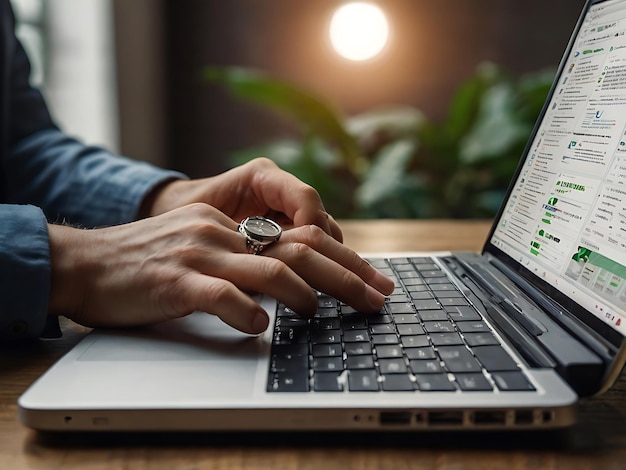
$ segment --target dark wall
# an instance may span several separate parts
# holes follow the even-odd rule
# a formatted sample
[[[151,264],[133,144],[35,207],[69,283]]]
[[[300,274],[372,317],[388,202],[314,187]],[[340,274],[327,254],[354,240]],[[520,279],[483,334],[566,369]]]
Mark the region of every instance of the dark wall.
[[[382,58],[366,64],[349,63],[337,57],[330,49],[327,39],[327,26],[331,12],[341,3],[337,0],[172,0],[163,2],[167,49],[166,64],[168,141],[167,164],[195,176],[213,173],[229,166],[227,157],[233,150],[259,143],[287,132],[284,123],[266,112],[231,98],[215,87],[202,82],[200,74],[205,65],[232,65],[256,67],[311,88],[332,100],[347,114],[387,104],[409,104],[420,108],[432,119],[442,119],[452,93],[462,80],[472,74],[478,64],[488,60],[498,63],[517,75],[547,67],[556,67],[583,5],[583,0],[382,0],[378,2],[387,13],[393,28],[392,41]]]

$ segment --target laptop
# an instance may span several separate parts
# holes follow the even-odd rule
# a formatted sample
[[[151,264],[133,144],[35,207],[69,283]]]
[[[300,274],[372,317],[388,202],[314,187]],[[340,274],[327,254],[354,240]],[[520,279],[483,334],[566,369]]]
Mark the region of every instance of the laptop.
[[[330,431],[525,430],[564,428],[575,424],[578,399],[607,391],[621,373],[626,355],[626,15],[626,0],[588,0],[559,68],[556,79],[481,253],[416,253],[367,255],[369,262],[395,279],[396,287],[379,314],[366,316],[320,292],[317,316],[307,321],[269,297],[257,298],[272,318],[267,332],[254,338],[233,330],[211,315],[200,313],[147,328],[120,331],[96,330],[88,335],[19,397],[19,416],[24,425],[46,431]]]

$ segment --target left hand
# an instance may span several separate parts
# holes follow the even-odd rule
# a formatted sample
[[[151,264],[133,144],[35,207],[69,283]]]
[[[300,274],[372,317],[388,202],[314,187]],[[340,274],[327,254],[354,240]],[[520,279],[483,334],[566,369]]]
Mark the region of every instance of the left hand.
[[[194,180],[177,180],[167,184],[146,201],[143,214],[152,216],[161,214],[186,205],[199,202],[208,204],[218,209],[236,221],[240,221],[249,216],[264,215],[276,220],[285,229],[310,225],[315,225],[341,243],[342,233],[337,223],[325,210],[317,191],[291,174],[281,169],[272,161],[266,158],[258,158],[217,176]]]

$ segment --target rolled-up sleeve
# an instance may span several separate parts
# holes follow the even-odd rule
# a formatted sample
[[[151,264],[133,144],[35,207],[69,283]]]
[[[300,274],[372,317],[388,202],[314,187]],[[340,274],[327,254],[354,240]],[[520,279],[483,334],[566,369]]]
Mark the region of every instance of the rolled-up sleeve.
[[[0,205],[0,264],[0,336],[0,340],[12,340],[40,336],[46,323],[48,299],[50,286],[50,267],[49,244],[47,225],[43,212],[36,206]]]
[[[149,164],[114,155],[102,148],[84,145],[55,128],[48,128],[22,139],[5,159],[6,172],[12,176],[7,180],[7,194],[12,204],[35,204],[42,209],[50,223],[60,222],[88,228],[113,225],[129,222],[135,219],[140,205],[144,197],[151,189],[167,180],[185,178],[181,173],[159,169]]]

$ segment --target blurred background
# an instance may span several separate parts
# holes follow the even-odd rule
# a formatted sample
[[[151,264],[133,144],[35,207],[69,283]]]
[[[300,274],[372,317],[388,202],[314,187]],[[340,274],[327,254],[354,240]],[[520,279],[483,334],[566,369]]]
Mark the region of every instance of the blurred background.
[[[493,217],[547,92],[554,72],[585,1],[581,0],[372,0],[386,17],[389,34],[378,56],[362,61],[345,59],[334,48],[329,32],[332,16],[347,0],[131,0],[12,0],[19,24],[19,33],[34,64],[32,80],[43,88],[54,116],[65,130],[91,144],[103,145],[133,158],[180,170],[193,177],[211,175],[262,153],[317,187],[330,211],[341,217]],[[359,15],[348,15],[348,22],[356,28],[348,36],[358,35]],[[373,37],[375,26],[364,25],[366,39]]]

